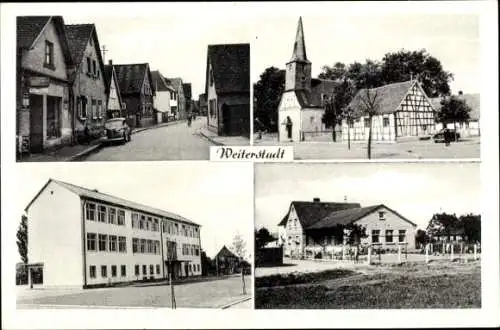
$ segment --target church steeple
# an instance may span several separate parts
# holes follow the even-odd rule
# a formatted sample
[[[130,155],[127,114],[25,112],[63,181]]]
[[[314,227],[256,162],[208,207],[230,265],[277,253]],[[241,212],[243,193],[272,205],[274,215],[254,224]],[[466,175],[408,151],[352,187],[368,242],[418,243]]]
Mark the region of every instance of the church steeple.
[[[310,63],[307,59],[305,44],[303,28],[302,19],[300,16],[299,18],[296,35],[293,52],[290,62],[297,61],[305,62]]]
[[[307,59],[304,34],[303,29],[302,19],[300,16],[298,23],[292,57],[290,61],[286,65],[286,71],[285,90],[301,90],[310,91],[311,87],[311,62]]]

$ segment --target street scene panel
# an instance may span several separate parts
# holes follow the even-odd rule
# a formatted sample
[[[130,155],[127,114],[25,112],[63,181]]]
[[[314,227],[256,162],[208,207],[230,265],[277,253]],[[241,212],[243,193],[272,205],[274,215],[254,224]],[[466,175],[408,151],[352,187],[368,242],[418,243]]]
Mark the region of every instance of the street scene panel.
[[[394,158],[399,159],[454,158],[480,158],[479,30],[479,18],[474,15],[436,15],[414,14],[384,17],[378,16],[367,17],[355,16],[329,18],[310,16],[299,17],[295,22],[288,17],[274,21],[274,28],[265,27],[255,45],[256,66],[254,80],[254,145],[293,145],[296,159]],[[275,52],[261,57],[272,42]],[[325,41],[325,33],[332,42]],[[276,32],[283,38],[275,39]],[[463,55],[457,58],[457,50]]]
[[[117,29],[119,18],[87,17],[72,13],[61,16],[17,16],[16,29],[17,41],[16,154],[18,161],[133,160],[209,160],[209,146],[218,145],[248,145],[250,132],[250,46],[246,34],[221,36],[209,22],[198,21],[196,28],[200,36],[188,43],[169,43],[161,38],[159,31],[182,31],[192,27],[185,21],[140,17],[129,21],[128,26],[121,34]],[[135,46],[133,51],[123,45],[124,41]]]
[[[61,165],[28,164],[17,172],[23,185],[18,204],[25,203],[16,234],[19,254],[16,269],[17,308],[52,308],[91,307],[95,308],[128,307],[207,308],[241,308],[251,303],[252,243],[252,168],[250,164],[225,166],[205,164],[176,166],[160,164],[147,166],[126,165],[105,177],[95,177],[92,173],[110,171],[113,163]],[[226,183],[214,188],[214,183],[223,178],[246,189],[239,192],[230,191]],[[217,212],[218,199],[231,200],[232,204]],[[129,171],[135,173],[133,178],[124,179]],[[141,187],[149,186],[147,193]],[[210,193],[207,201],[207,189]]]
[[[362,164],[311,164],[298,163],[294,164],[257,164],[255,176],[255,309],[360,309],[481,308],[481,223],[479,163],[444,164],[396,164],[392,163]]]

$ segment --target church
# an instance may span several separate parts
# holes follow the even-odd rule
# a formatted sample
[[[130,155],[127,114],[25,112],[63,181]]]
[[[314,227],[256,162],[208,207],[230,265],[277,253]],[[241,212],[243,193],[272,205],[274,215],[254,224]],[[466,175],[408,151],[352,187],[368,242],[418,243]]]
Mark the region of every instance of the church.
[[[293,52],[291,59],[286,65],[286,70],[285,89],[280,101],[278,108],[279,136],[279,141],[303,141],[306,133],[317,133],[325,130],[322,118],[324,111],[324,102],[332,97],[334,87],[336,82],[332,80],[316,79],[311,79],[311,62],[307,59],[305,44],[302,18],[299,18]]]

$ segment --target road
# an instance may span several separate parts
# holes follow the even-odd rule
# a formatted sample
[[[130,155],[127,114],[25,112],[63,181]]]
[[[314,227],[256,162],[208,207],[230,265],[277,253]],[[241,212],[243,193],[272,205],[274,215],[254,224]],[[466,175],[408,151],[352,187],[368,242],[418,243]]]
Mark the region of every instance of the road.
[[[171,307],[170,287],[166,285],[153,285],[151,286],[135,286],[95,289],[80,290],[76,292],[63,292],[51,294],[50,289],[44,294],[26,292],[18,295],[17,308],[60,308],[83,307],[93,308],[132,307]],[[220,308],[250,297],[252,294],[248,279],[246,296],[242,294],[242,285],[240,275],[227,278],[202,282],[175,285],[175,295],[177,308]],[[237,308],[243,308],[249,304],[243,304]]]
[[[206,139],[195,132],[206,124],[206,117],[198,117],[192,124],[189,128],[186,122],[177,123],[167,126],[145,130],[132,135],[132,141],[125,144],[115,144],[104,147],[97,152],[86,157],[83,161],[142,161],[165,160],[209,160],[209,147],[213,145]]]

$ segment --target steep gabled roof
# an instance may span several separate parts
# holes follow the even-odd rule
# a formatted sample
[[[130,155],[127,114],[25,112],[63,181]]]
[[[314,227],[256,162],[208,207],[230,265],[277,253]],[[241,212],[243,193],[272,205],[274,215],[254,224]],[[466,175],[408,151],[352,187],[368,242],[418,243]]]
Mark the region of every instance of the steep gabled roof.
[[[83,198],[99,201],[103,201],[108,203],[141,211],[186,223],[199,226],[199,225],[179,215],[159,209],[148,206],[110,195],[100,192],[96,190],[92,190],[54,179],[49,179],[48,181],[40,191],[26,207],[25,210],[26,211],[50,182],[53,182],[69,190]]]
[[[468,94],[456,95],[457,98],[465,101],[467,105],[471,108],[471,112],[469,113],[470,119],[475,120],[479,120],[480,118],[480,94],[478,93],[474,93],[472,94]],[[431,102],[435,110],[438,111],[441,109],[441,103],[442,98],[438,97],[431,99]]]
[[[249,93],[250,89],[250,44],[221,44],[219,45],[209,45],[207,55],[206,80],[206,93],[208,89],[209,65],[212,66],[215,88],[218,94],[225,93]]]
[[[362,206],[358,203],[346,203],[324,202],[296,201],[292,201],[289,209],[287,213],[278,225],[282,226],[286,225],[291,208],[293,206],[297,214],[299,220],[301,224],[302,228],[307,228],[311,225],[319,221],[331,213],[336,211],[354,208],[359,208]]]
[[[157,91],[170,91],[171,89],[167,84],[167,83],[164,78],[158,70],[154,70],[156,71],[151,71],[152,83]]]
[[[414,81],[408,81],[390,84],[375,88],[369,89],[368,92],[371,98],[375,97],[375,92],[378,106],[377,109],[377,113],[380,114],[392,113],[396,111],[406,95],[417,81],[413,80]],[[352,109],[355,116],[359,116],[362,115],[364,105],[363,100],[366,100],[367,96],[367,89],[360,89],[348,106]]]
[[[216,257],[221,257],[228,258],[228,257],[235,258],[239,258],[224,245],[218,253],[217,253]]]
[[[109,96],[111,84],[113,79],[116,79],[116,82],[115,82],[117,90],[116,91],[119,100],[120,108],[122,105],[122,100],[121,93],[119,89],[119,84],[117,80],[116,72],[113,65],[104,65],[104,70],[105,84],[106,82],[105,88],[106,94]]]
[[[152,81],[151,76],[149,71],[149,67],[148,63],[142,63],[138,64],[130,64],[114,65],[115,71],[117,75],[120,91],[123,94],[127,94],[140,93],[144,80],[145,74],[149,74],[150,81]]]
[[[175,78],[169,78],[167,79],[170,83],[174,90],[178,93],[184,95],[183,91],[182,82],[182,78],[177,77]]]
[[[298,26],[297,24],[297,29],[292,57],[290,61],[291,62],[297,61],[298,62],[303,62],[310,63],[307,58],[306,51],[304,34],[303,29],[302,19],[303,18],[299,17]]]
[[[95,24],[77,24],[75,25],[65,25],[65,30],[68,41],[69,48],[72,55],[73,59],[76,64],[80,64],[83,58],[84,53],[87,45],[90,39],[95,28]]]

